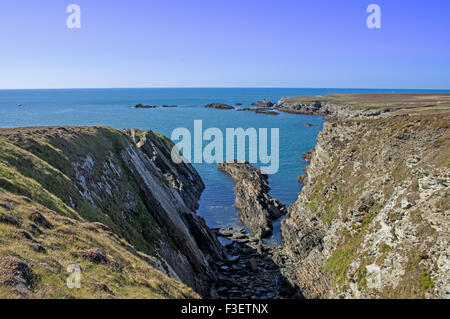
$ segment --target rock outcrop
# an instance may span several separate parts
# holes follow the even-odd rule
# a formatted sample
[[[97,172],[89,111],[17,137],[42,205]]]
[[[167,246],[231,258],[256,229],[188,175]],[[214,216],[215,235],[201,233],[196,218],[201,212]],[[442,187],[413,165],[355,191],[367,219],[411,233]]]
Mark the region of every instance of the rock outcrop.
[[[153,105],[145,105],[141,104],[137,104],[134,106],[132,107],[134,108],[149,109],[153,108],[157,108],[157,106]]]
[[[252,298],[263,299],[301,298],[302,296],[298,288],[289,283],[287,279],[281,274],[279,266],[275,263],[274,259],[281,260],[283,251],[281,246],[264,247],[256,237],[250,237],[246,235],[244,230],[228,229],[218,231],[218,235],[228,238],[231,242],[224,246],[227,255],[226,259],[213,263],[216,270],[216,279],[215,284],[219,298],[230,299],[248,299]]]
[[[298,101],[288,97],[284,97],[280,99],[275,108],[280,111],[291,113],[311,115],[322,115],[340,119],[360,117],[360,118],[369,117],[378,117],[389,110],[371,109],[356,109],[349,105],[335,104],[330,102],[318,100],[313,102],[308,102]]]
[[[394,115],[423,114],[448,114],[450,107],[450,94],[410,94],[405,93],[401,94],[332,94],[313,97],[282,97],[277,104],[276,108],[282,111],[293,113],[305,114],[322,115],[335,119],[358,118],[373,118],[390,116]]]
[[[211,103],[204,106],[206,108],[212,108],[216,109],[229,110],[234,109],[234,107],[223,103]]]
[[[255,102],[254,102],[250,105],[254,106],[263,107],[268,107],[270,108],[274,106],[275,104],[267,99],[263,99],[263,100]]]
[[[231,176],[236,181],[235,192],[236,196],[235,205],[238,210],[238,214],[242,221],[257,237],[262,238],[270,236],[273,230],[272,220],[280,217],[286,213],[286,207],[279,201],[271,197],[268,193],[270,189],[268,182],[268,176],[259,169],[255,168],[247,162],[243,162],[233,161],[235,162],[219,163],[218,168]]]
[[[398,116],[376,119],[329,120],[319,135],[317,144],[311,155],[304,187],[298,199],[290,208],[282,224],[282,234],[289,263],[282,265],[282,273],[299,287],[306,298],[450,298],[450,278],[448,274],[450,267],[449,235],[450,223],[450,174],[449,161],[450,135],[448,115],[431,115]],[[322,106],[316,105],[313,109],[320,110]]]
[[[222,257],[222,248],[215,235],[206,225],[205,221],[195,213],[204,185],[198,174],[190,164],[174,165],[171,160],[171,151],[174,144],[166,137],[150,131],[129,130],[119,131],[104,127],[59,127],[53,128],[0,129],[1,163],[7,164],[0,173],[0,187],[11,192],[29,197],[34,201],[62,215],[90,222],[100,222],[136,249],[155,258],[161,266],[160,270],[191,287],[204,297],[213,295],[211,281],[213,277],[209,262]],[[44,229],[43,221],[35,213],[34,223]],[[3,219],[14,221],[7,213]],[[11,179],[9,174],[14,174],[15,178]]]

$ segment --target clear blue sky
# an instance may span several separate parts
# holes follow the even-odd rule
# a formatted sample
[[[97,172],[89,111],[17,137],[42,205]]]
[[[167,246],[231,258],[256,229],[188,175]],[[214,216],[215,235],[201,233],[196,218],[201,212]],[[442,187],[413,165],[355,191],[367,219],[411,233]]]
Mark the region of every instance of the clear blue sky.
[[[1,0],[0,7],[0,89],[19,88],[161,87],[308,87],[450,89],[450,0],[317,0],[313,1],[293,0],[98,0]],[[82,28],[77,30],[66,28],[66,7],[73,2],[81,6]],[[382,29],[368,29],[366,7],[372,3],[379,4],[382,10]]]

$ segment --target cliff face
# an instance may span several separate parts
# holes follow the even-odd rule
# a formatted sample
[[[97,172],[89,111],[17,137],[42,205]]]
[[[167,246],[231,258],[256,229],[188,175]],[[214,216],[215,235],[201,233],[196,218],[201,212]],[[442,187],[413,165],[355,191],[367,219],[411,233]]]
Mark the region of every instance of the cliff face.
[[[450,107],[450,94],[425,94],[334,94],[312,97],[283,97],[277,104],[276,108],[282,111],[294,113],[305,114],[323,115],[337,119],[372,117],[380,117],[403,114],[417,113],[426,114],[448,114]]]
[[[316,100],[318,101],[299,101],[296,99],[287,97],[283,97],[276,106],[278,110],[290,113],[294,113],[312,115],[318,115],[331,116],[335,118],[346,119],[344,118],[367,117],[374,117],[379,116],[386,112],[386,110],[374,109],[355,109],[350,105],[335,104],[331,102]]]
[[[268,193],[270,189],[268,182],[268,176],[259,169],[246,162],[235,162],[219,163],[218,168],[231,176],[236,181],[235,192],[236,196],[235,205],[238,210],[238,214],[244,224],[259,238],[264,238],[270,236],[273,231],[272,220],[279,218],[286,213],[285,205],[276,199],[271,197]]]
[[[52,211],[58,216],[65,216],[81,222],[99,222],[137,251],[148,256],[146,260],[161,271],[175,279],[183,282],[202,295],[209,297],[211,274],[208,260],[220,259],[222,254],[220,245],[203,220],[195,214],[198,200],[204,188],[203,182],[192,166],[187,164],[173,166],[169,157],[173,143],[168,139],[153,132],[131,130],[119,131],[103,127],[85,127],[81,128],[32,128],[0,130],[0,186],[5,192],[27,197],[31,201]],[[53,248],[43,246],[47,251]],[[105,251],[106,256],[112,252]]]
[[[297,201],[291,207],[281,227],[288,261],[284,266],[283,273],[300,288],[306,298],[392,298],[403,297],[450,298],[450,250],[449,246],[450,212],[450,140],[448,115],[419,115],[414,116],[396,116],[380,119],[363,119],[333,120],[325,123],[324,129],[320,134],[304,179],[305,185]]]

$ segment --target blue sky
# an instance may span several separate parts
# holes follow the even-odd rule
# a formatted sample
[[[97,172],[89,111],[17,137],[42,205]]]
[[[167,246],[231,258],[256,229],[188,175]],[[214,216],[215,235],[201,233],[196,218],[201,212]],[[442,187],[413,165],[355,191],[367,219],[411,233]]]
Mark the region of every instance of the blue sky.
[[[0,89],[21,88],[211,87],[301,87],[450,89],[450,0],[367,0],[314,0],[130,0],[126,1],[106,0],[5,0],[0,3]],[[66,7],[72,3],[80,4],[82,28],[77,30],[66,28]],[[381,5],[382,29],[368,29],[366,7],[372,3]]]

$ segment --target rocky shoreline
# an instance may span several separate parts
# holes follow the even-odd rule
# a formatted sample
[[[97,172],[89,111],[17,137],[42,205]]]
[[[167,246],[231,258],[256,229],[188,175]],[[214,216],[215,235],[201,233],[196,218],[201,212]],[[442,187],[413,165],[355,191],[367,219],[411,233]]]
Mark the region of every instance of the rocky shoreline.
[[[139,109],[152,109],[160,107],[156,105],[149,105],[137,104],[132,108]],[[175,105],[169,105],[163,104],[165,105],[161,105],[162,108],[175,108],[179,106]]]
[[[342,105],[326,102],[319,100],[312,102],[301,102],[293,101],[286,97],[284,97],[276,104],[275,109],[283,112],[308,115],[318,115],[341,119],[352,118],[377,117],[389,112],[389,110],[369,109],[355,109],[348,105]]]
[[[263,100],[251,103],[251,106],[263,107],[270,108],[274,106],[275,105],[274,103],[267,99],[263,99]]]
[[[270,189],[268,182],[268,176],[259,169],[255,168],[247,162],[243,162],[233,161],[235,162],[219,163],[217,168],[223,171],[230,175],[236,182],[235,191],[236,196],[235,205],[238,210],[238,214],[244,224],[259,238],[264,238],[270,236],[273,230],[272,220],[279,218],[287,212],[285,205],[276,199],[271,197],[268,193]]]
[[[287,280],[280,271],[280,267],[274,260],[281,262],[283,253],[282,246],[263,246],[260,240],[256,237],[250,237],[243,229],[230,228],[226,229],[215,229],[217,236],[226,238],[231,241],[223,247],[226,257],[223,261],[214,262],[215,276],[215,285],[218,298],[229,299],[287,299],[302,298],[301,292]]]

